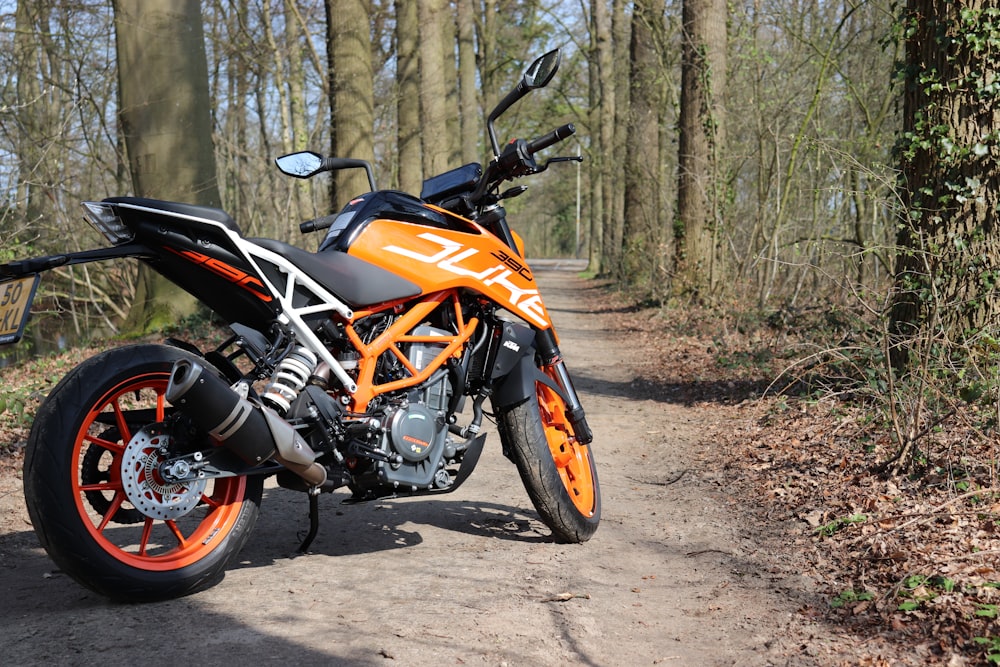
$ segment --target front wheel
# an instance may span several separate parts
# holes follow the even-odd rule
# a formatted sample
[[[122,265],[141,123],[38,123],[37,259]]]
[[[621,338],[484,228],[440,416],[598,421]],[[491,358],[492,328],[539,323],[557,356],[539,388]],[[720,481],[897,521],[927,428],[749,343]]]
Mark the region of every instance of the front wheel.
[[[498,420],[500,434],[507,451],[515,463],[532,503],[544,522],[552,531],[554,538],[560,542],[579,543],[588,540],[598,528],[601,511],[601,497],[597,473],[590,447],[578,442],[565,412],[565,402],[555,391],[541,382],[536,382],[536,395],[502,412]]]
[[[164,395],[173,363],[191,354],[163,345],[138,345],[105,351],[72,370],[53,390],[37,412],[27,446],[24,468],[24,491],[29,516],[43,547],[64,572],[94,591],[118,600],[145,601],[178,597],[206,588],[216,582],[247,540],[258,516],[263,483],[260,477],[229,477],[187,484],[170,484],[158,475],[158,463],[170,452],[170,437],[141,428],[164,420],[169,409]]]

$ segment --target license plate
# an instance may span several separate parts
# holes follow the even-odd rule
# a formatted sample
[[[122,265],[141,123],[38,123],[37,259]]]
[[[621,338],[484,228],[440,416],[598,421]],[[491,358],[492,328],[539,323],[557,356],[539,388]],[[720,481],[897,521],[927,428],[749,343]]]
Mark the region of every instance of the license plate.
[[[30,309],[40,277],[39,273],[6,281],[0,283],[0,345],[12,344],[18,342],[21,338],[30,313]]]

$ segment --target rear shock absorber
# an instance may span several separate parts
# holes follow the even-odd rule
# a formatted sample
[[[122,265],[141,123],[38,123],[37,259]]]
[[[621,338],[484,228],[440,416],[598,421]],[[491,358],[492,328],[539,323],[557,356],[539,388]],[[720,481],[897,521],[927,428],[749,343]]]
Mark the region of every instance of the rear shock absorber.
[[[279,362],[262,398],[281,415],[286,414],[292,403],[306,384],[318,365],[318,359],[314,353],[302,345],[298,345]]]

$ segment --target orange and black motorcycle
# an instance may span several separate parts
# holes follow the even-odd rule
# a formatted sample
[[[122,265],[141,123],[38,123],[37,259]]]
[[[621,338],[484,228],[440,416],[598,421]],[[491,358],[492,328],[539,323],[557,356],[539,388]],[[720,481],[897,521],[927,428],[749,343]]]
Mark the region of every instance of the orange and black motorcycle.
[[[533,154],[573,134],[569,124],[535,140],[498,145],[493,122],[518,99],[549,82],[559,64],[558,49],[538,58],[487,119],[494,156],[486,167],[472,163],[425,181],[420,197],[376,189],[369,163],[303,152],[277,158],[283,173],[304,178],[335,169],[365,168],[373,191],[353,199],[340,213],[301,224],[302,231],[328,230],[315,254],[275,240],[244,237],[230,215],[216,209],[130,196],[85,203],[88,218],[110,241],[111,247],[13,262],[0,266],[0,344],[19,340],[41,272],[59,266],[129,257],[138,258],[201,300],[231,326],[232,338],[209,353],[176,341],[113,348],[83,362],[58,383],[36,413],[26,452],[23,480],[28,511],[40,541],[58,566],[86,587],[119,600],[154,600],[189,594],[212,585],[245,544],[257,518],[265,478],[274,475],[281,486],[306,492],[311,528],[300,548],[305,551],[318,531],[318,494],[346,487],[356,502],[397,494],[432,495],[456,490],[474,469],[487,436],[480,433],[488,398],[506,456],[513,461],[534,505],[556,541],[584,542],[596,531],[602,506],[591,446],[592,434],[557,345],[557,336],[517,236],[509,228],[501,200],[524,192],[521,186],[499,192],[504,181],[541,172],[560,157],[538,165]]]

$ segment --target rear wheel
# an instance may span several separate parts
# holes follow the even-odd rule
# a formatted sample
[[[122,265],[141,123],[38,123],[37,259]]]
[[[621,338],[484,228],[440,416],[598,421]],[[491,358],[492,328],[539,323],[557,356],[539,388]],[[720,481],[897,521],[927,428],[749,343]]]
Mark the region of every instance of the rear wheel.
[[[565,403],[558,393],[541,382],[536,382],[536,398],[527,400],[503,412],[498,421],[501,437],[518,470],[532,503],[546,525],[552,530],[554,538],[562,542],[577,543],[587,541],[596,530],[600,521],[601,499],[597,473],[590,447],[578,441],[565,414]]]
[[[110,350],[91,358],[70,372],[52,391],[36,415],[27,446],[24,470],[25,497],[30,517],[43,547],[62,570],[90,589],[119,600],[143,601],[179,597],[214,584],[247,541],[258,516],[263,480],[259,477],[232,477],[187,484],[168,483],[158,475],[157,466],[170,449],[170,436],[142,428],[163,421],[167,408],[165,392],[173,362],[191,355],[177,349],[158,345],[140,345]]]

